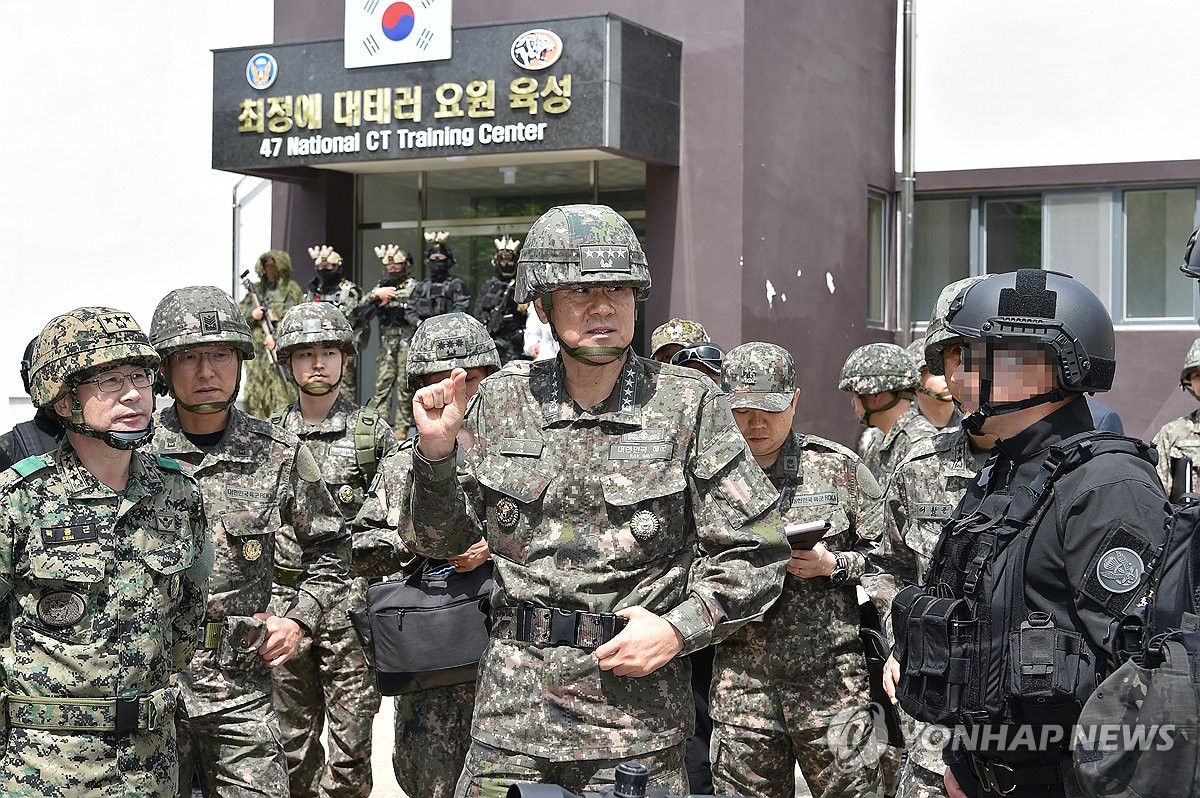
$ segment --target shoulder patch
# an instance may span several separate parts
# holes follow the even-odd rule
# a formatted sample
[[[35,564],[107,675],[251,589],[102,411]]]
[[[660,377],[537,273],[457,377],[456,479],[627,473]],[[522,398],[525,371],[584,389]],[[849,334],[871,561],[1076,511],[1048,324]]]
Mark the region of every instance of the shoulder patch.
[[[19,461],[11,466],[12,470],[16,471],[23,479],[51,465],[45,461],[41,455],[32,455]]]
[[[307,482],[312,483],[319,481],[321,478],[321,473],[314,457],[306,445],[301,442],[298,446],[295,461],[296,472],[301,479]]]
[[[178,460],[162,455],[156,455],[156,465],[163,470],[178,472],[182,472],[182,467]]]

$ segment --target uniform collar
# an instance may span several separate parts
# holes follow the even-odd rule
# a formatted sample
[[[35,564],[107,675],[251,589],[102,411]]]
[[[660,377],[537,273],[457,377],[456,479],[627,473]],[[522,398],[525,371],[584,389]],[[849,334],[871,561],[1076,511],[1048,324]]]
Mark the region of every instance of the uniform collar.
[[[536,361],[531,368],[530,389],[542,409],[543,428],[562,423],[570,423],[578,420],[591,419],[638,428],[642,427],[641,410],[649,374],[641,358],[629,353],[612,392],[598,407],[602,409],[597,413],[594,408],[582,409],[566,394],[560,353],[553,361]]]
[[[1009,439],[998,441],[995,447],[1004,455],[1015,462],[1023,462],[1031,460],[1047,451],[1052,446],[1074,435],[1095,429],[1090,409],[1081,396],[1058,409],[1048,416],[1034,423]]]
[[[320,434],[341,433],[345,432],[349,425],[349,419],[357,408],[340,392],[327,415],[319,424],[311,425],[305,422],[298,403],[292,405],[288,410],[284,418],[282,426],[289,431],[302,437]]]
[[[205,461],[212,460],[221,460],[241,462],[254,462],[256,458],[255,449],[250,445],[252,438],[247,426],[251,417],[236,407],[230,407],[230,418],[224,434],[217,445],[210,452],[205,452],[188,440],[181,427],[176,409],[173,405],[161,411],[159,424],[162,429],[161,445],[157,447],[160,453],[170,456],[183,455],[193,455],[185,458],[190,462],[194,461],[196,455],[202,455]]]
[[[129,479],[124,490],[119,493],[99,481],[82,463],[68,440],[64,438],[56,455],[59,476],[65,497],[73,499],[92,498],[109,498],[120,495],[123,507],[131,506],[148,496],[156,494],[162,490],[163,484],[161,477],[155,469],[147,468],[142,456],[135,450],[132,455]]]

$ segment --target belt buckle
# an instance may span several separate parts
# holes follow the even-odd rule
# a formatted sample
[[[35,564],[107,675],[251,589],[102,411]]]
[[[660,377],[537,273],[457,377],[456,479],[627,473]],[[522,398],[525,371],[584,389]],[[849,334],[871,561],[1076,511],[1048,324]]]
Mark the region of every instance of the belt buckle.
[[[223,623],[206,623],[205,625],[202,644],[205,649],[215,649],[219,647],[223,628]]]
[[[115,700],[115,716],[114,731],[120,733],[137,731],[138,727],[140,700],[140,696],[117,696]]]
[[[564,610],[556,607],[550,609],[550,627],[547,643],[557,646],[563,645],[574,646],[576,642],[577,612],[570,610]]]
[[[1002,787],[997,775],[997,769],[1001,769],[1010,775],[1014,773],[1014,769],[1006,764],[990,761],[974,755],[970,757],[976,774],[985,790],[998,795],[1008,795],[1016,790],[1016,784],[1006,789]]]

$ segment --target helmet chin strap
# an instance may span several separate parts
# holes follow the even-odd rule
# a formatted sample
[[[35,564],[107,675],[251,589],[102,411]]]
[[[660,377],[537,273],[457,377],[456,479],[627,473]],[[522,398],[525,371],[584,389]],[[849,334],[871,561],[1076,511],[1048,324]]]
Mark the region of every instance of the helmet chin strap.
[[[953,398],[949,390],[938,392],[933,391],[923,385],[917,388],[918,392],[942,402],[952,402]]]
[[[869,420],[872,415],[878,413],[885,412],[896,406],[899,402],[905,399],[912,400],[915,395],[910,391],[906,391],[902,390],[893,392],[893,399],[883,406],[873,410],[868,408],[866,404],[860,396],[860,403],[863,407],[864,413],[860,420],[860,424],[867,428],[871,427]]]
[[[1002,416],[1040,405],[1060,401],[1069,397],[1070,393],[1060,388],[1034,395],[1025,399],[1011,402],[991,403],[991,391],[993,383],[993,343],[989,340],[986,344],[986,357],[983,370],[980,376],[980,395],[981,399],[979,408],[965,417],[962,422],[964,429],[976,436],[988,434],[983,431],[983,424],[991,417]]]
[[[62,420],[63,425],[68,429],[82,435],[99,440],[107,446],[114,449],[125,451],[133,450],[150,442],[153,435],[153,423],[152,419],[145,429],[127,431],[97,430],[87,425],[84,419],[82,408],[77,395],[73,389],[72,394],[74,403],[70,420]],[[151,398],[153,412],[155,400],[152,393]]]
[[[237,378],[231,395],[227,400],[192,404],[185,403],[177,396],[171,382],[169,369],[163,369],[164,383],[168,391],[175,399],[176,404],[193,414],[200,415],[215,414],[227,410],[235,404],[240,389],[241,369],[241,359],[239,356],[239,365]]]
[[[559,345],[560,349],[575,360],[585,365],[597,367],[608,365],[616,360],[621,359],[630,351],[630,347],[570,347],[560,338],[552,322],[552,302],[549,294],[543,294],[540,299],[543,308],[550,323],[552,335]],[[611,358],[600,362],[590,359],[592,358]]]

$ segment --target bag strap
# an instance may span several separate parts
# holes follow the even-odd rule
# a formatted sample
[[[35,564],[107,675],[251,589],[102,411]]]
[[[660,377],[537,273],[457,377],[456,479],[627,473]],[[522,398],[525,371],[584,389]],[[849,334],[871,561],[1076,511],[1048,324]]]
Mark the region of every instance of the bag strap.
[[[378,463],[378,454],[376,442],[377,427],[380,418],[379,403],[376,398],[367,403],[360,411],[354,434],[354,441],[356,462],[365,479],[365,483],[369,485],[373,482]]]

